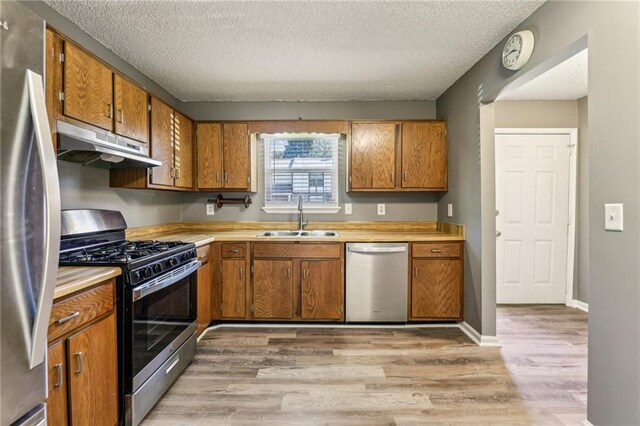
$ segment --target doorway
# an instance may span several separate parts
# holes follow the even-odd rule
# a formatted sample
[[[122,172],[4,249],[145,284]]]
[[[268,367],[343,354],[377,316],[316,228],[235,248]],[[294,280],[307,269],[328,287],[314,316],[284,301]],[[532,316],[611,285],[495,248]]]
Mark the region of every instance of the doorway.
[[[577,142],[577,128],[562,129],[522,128],[506,129],[502,128],[495,131],[496,203],[496,298],[498,304],[570,304],[573,299],[573,283],[575,228],[576,174]]]

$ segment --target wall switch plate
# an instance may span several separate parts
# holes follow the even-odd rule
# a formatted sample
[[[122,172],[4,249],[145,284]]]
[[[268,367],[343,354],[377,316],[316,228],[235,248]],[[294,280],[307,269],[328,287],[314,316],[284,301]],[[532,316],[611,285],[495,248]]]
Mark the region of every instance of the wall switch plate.
[[[382,203],[381,204],[377,204],[377,214],[380,215],[385,215],[386,213],[386,205]]]
[[[448,205],[447,203],[447,217],[451,218],[452,216],[453,218],[453,204],[449,203]]]
[[[215,204],[211,203],[207,203],[206,206],[206,214],[209,215],[214,215],[215,213]]]
[[[616,231],[620,232],[623,231],[623,204],[620,203],[616,204],[605,204],[605,230],[610,231]]]
[[[344,214],[347,215],[352,215],[352,204],[350,203],[345,203],[344,208]]]

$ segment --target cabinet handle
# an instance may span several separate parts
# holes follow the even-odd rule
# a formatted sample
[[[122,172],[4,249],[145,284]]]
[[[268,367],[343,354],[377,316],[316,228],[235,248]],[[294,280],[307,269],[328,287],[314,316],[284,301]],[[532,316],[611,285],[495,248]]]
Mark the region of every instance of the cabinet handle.
[[[219,182],[220,180],[220,173],[218,172],[216,172],[216,182]]]
[[[431,249],[431,253],[442,253],[442,250],[440,249]]]
[[[79,352],[73,355],[76,357],[77,363],[77,369],[75,370],[75,374],[78,375],[82,373],[83,371],[83,353],[81,352]]]
[[[75,311],[77,312],[74,312],[68,316],[57,320],[56,323],[57,325],[61,325],[71,320],[80,316],[80,311]]]
[[[224,181],[227,182],[228,182],[228,172],[224,172]]]
[[[59,363],[54,365],[55,373],[56,371],[55,377],[55,381],[53,385],[54,388],[62,387],[63,385],[64,378],[63,376],[62,365],[63,364]]]
[[[287,271],[287,277],[290,278],[291,278],[291,268],[288,268]]]
[[[240,279],[243,279],[244,277],[244,269],[242,266],[240,269]]]
[[[232,249],[231,252],[234,253],[239,253],[240,250],[238,249]]]
[[[122,109],[118,109],[119,117],[118,121],[119,123],[123,123],[124,119],[124,114]]]
[[[417,267],[414,266],[414,275],[417,280],[418,277],[418,272]]]
[[[403,177],[404,181],[407,181],[408,175],[408,174],[405,170],[403,173]]]
[[[176,178],[179,179],[181,178],[181,170],[180,168],[176,168]]]
[[[108,105],[107,103],[107,117],[109,118],[113,118],[113,106],[110,102]]]
[[[307,272],[306,268],[303,268],[303,279],[306,280],[307,278]]]

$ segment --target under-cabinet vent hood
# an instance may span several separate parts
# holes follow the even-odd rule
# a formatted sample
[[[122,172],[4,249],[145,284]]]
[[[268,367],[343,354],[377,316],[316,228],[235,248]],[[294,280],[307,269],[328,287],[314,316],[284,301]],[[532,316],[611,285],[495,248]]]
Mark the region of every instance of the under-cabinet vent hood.
[[[149,157],[149,148],[147,143],[137,141],[105,131],[96,131],[58,120],[56,126],[58,137],[57,158],[62,161],[77,163],[84,165],[105,168],[147,168],[161,166],[161,162]]]

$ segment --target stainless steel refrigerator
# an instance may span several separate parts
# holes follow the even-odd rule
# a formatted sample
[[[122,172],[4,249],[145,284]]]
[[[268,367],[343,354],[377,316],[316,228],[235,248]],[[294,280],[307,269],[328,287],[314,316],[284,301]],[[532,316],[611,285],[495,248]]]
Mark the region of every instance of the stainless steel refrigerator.
[[[46,111],[43,84],[45,49],[45,22],[17,2],[1,0],[0,5],[0,132],[1,136],[0,163],[0,263],[0,321],[1,325],[0,368],[0,425],[46,425],[47,369],[47,332],[57,272],[60,237],[60,201],[57,168]]]

